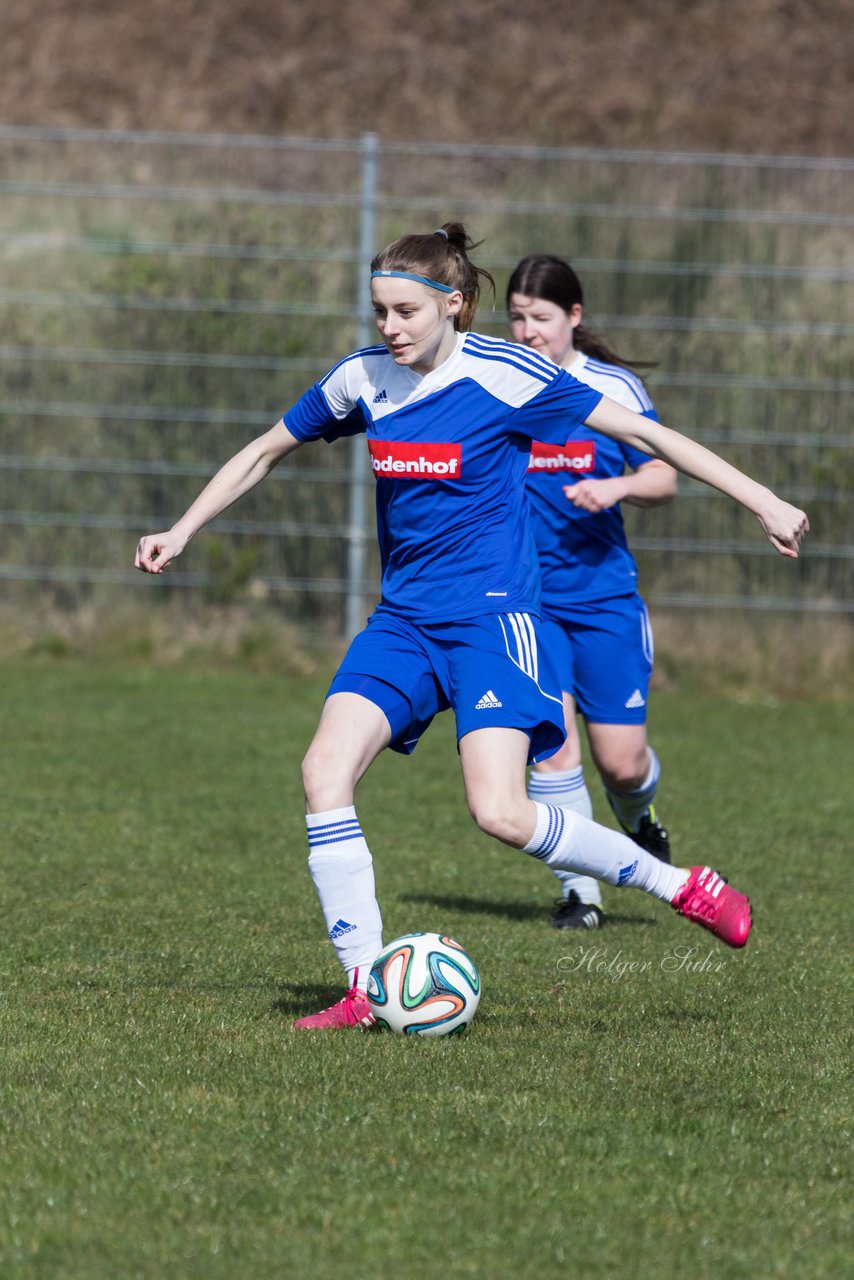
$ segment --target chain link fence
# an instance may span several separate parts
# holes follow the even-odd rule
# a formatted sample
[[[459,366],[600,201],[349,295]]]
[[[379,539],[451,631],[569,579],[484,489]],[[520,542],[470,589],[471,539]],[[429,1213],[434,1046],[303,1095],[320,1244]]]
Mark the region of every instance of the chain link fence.
[[[515,262],[527,252],[555,252],[571,258],[585,286],[586,318],[625,358],[658,362],[647,380],[660,415],[808,510],[813,532],[801,561],[783,561],[768,547],[751,516],[706,488],[685,480],[673,505],[626,515],[646,597],[653,606],[841,614],[854,613],[854,438],[852,434],[854,161],[541,148],[385,144],[374,138],[328,140],[0,127],[0,482],[1,574],[7,598],[25,608],[46,597],[61,608],[110,605],[148,590],[150,600],[265,601],[291,619],[338,632],[354,630],[377,598],[378,568],[373,529],[373,481],[359,442],[304,449],[201,535],[164,579],[143,579],[131,567],[137,537],[172,523],[220,463],[275,420],[341,354],[372,339],[366,264],[376,249],[398,234],[460,218],[483,243],[475,257],[498,281],[497,305],[480,310],[478,328],[507,335],[502,289]]]

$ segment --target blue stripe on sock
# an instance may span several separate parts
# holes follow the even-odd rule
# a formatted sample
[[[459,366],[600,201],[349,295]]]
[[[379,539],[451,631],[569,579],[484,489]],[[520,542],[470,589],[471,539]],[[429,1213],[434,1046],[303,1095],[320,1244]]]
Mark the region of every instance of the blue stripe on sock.
[[[537,777],[533,776],[529,779],[528,790],[529,796],[540,795],[546,796],[554,792],[570,792],[583,789],[585,785],[583,776],[576,779],[564,779],[557,781],[546,780],[542,781]]]
[[[308,828],[308,841],[310,847],[361,838],[363,834],[358,820],[353,819],[335,823],[325,824]]]
[[[536,857],[544,861],[558,847],[564,834],[566,823],[566,816],[564,810],[559,807],[547,805],[548,823],[547,831],[539,848],[527,851]]]
[[[562,839],[566,823],[564,811],[560,807],[552,806],[548,806],[552,815],[553,827],[552,838],[547,851],[550,855],[555,850]]]

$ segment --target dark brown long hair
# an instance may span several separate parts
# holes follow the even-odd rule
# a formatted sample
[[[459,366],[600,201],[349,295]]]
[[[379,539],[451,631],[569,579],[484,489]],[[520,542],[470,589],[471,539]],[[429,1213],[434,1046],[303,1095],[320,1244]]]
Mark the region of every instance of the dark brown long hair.
[[[506,304],[509,310],[513,293],[544,299],[569,313],[574,305],[583,305],[583,292],[579,276],[567,261],[555,255],[533,254],[522,259],[512,273],[506,290]],[[656,367],[656,362],[631,361],[615,353],[603,338],[582,323],[574,329],[573,346],[581,352],[603,362],[636,371]]]
[[[410,234],[399,238],[384,248],[371,262],[371,271],[401,271],[422,276],[461,291],[464,297],[462,309],[454,318],[454,326],[457,331],[465,331],[471,328],[479,300],[482,280],[487,282],[495,295],[495,283],[488,271],[473,264],[467,255],[482,242],[473,242],[460,222],[445,222],[440,229],[430,234]]]

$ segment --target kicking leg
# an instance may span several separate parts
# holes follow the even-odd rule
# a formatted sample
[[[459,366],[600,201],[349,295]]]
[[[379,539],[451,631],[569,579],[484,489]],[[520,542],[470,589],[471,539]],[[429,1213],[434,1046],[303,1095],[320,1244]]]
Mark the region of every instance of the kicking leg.
[[[682,869],[668,865],[634,844],[628,837],[560,807],[532,801],[524,793],[524,773],[528,747],[527,735],[516,729],[495,727],[471,732],[460,740],[459,748],[468,804],[475,821],[486,833],[543,861],[549,867],[580,871],[613,885],[637,887],[670,904],[680,913],[706,927],[734,947],[744,946],[750,929],[749,900],[731,888],[710,868]]]

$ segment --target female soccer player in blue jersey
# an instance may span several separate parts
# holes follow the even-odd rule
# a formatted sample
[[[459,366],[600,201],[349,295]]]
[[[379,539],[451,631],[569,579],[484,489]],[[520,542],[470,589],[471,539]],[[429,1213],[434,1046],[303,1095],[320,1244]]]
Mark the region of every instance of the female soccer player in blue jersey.
[[[529,779],[528,797],[557,804],[592,818],[591,800],[583,775],[581,746],[576,724],[576,705],[583,716],[592,759],[603,781],[611,808],[624,829],[639,846],[670,862],[669,839],[653,808],[661,766],[646,737],[647,702],[653,655],[652,634],[645,605],[637,590],[637,567],[628,548],[619,503],[649,507],[670,501],[676,492],[677,472],[668,464],[584,426],[560,446],[533,444],[527,480],[527,493],[542,572],[542,613],[548,645],[561,673],[568,740],[558,752],[536,766]],[[657,415],[643,382],[583,321],[583,294],[580,279],[567,261],[554,255],[540,254],[526,256],[512,272],[505,295],[513,339],[551,358],[575,377],[642,416],[657,422]],[[555,928],[598,928],[604,919],[600,885],[594,878],[557,870],[562,892],[551,920]]]
[[[364,433],[377,483],[377,514],[383,569],[381,602],[347,653],[334,679],[303,767],[311,871],[330,936],[348,979],[348,991],[334,1006],[295,1022],[296,1027],[321,1029],[367,1025],[373,1020],[365,992],[371,963],[381,949],[381,923],[370,853],[353,806],[358,781],[385,747],[409,753],[437,711],[454,708],[466,799],[481,830],[556,867],[643,889],[738,948],[750,931],[750,903],[709,867],[679,868],[664,864],[621,834],[558,806],[532,801],[526,796],[526,766],[553,753],[565,739],[560,682],[540,643],[539,570],[523,493],[532,439],[562,444],[569,424],[586,422],[721,489],[753,511],[775,548],[794,557],[808,526],[805,515],[704,448],[619,406],[528,348],[468,332],[478,300],[481,272],[468,258],[471,242],[461,224],[448,223],[437,233],[402,236],[372,262],[371,290],[381,345],[356,352],[340,362],[272,427],[229,460],[170,531],[141,538],[135,564],[144,572],[161,573],[202,527],[265,477],[279,461],[306,442]]]

